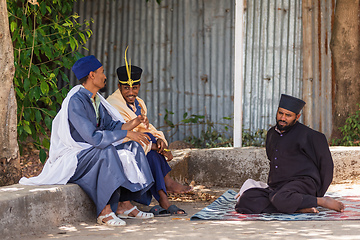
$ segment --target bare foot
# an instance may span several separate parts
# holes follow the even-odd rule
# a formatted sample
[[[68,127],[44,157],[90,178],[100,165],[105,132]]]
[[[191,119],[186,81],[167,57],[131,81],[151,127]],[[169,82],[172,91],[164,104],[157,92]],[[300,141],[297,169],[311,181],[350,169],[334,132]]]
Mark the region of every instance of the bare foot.
[[[166,187],[166,191],[169,193],[187,193],[191,191],[192,191],[193,188],[190,186],[185,186],[175,181],[167,174],[164,178]]]
[[[130,201],[126,201],[122,202],[119,202],[118,205],[116,212],[116,215],[121,214],[122,214],[126,211],[129,210],[134,207],[131,203]],[[136,209],[135,209],[129,213],[128,216],[133,217],[134,217],[140,212]]]
[[[317,201],[318,205],[323,207],[326,208],[337,211],[338,212],[343,212],[345,207],[343,203],[332,198],[327,196],[323,197],[321,197],[317,198]]]
[[[319,213],[319,211],[314,207],[310,208],[307,208],[301,209],[295,212],[300,213]]]
[[[104,216],[112,212],[110,205],[106,205],[104,209],[100,212],[99,217],[102,216]],[[102,222],[106,223],[108,221],[114,218],[111,216],[108,217],[103,219]]]

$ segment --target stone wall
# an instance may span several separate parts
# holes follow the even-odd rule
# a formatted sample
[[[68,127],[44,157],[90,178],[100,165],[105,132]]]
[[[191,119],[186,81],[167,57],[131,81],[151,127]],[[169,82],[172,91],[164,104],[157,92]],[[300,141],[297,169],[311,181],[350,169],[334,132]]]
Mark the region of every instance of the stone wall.
[[[268,162],[264,148],[258,148],[251,147],[247,148],[227,148],[205,149],[198,149],[174,150],[174,160],[169,163],[173,169],[171,176],[176,179],[181,180],[186,179],[188,182],[195,181],[195,183],[209,186],[240,187],[245,180],[249,178],[266,182],[269,169]],[[334,163],[334,176],[333,183],[340,183],[346,181],[358,180],[360,175],[360,147],[330,147]]]

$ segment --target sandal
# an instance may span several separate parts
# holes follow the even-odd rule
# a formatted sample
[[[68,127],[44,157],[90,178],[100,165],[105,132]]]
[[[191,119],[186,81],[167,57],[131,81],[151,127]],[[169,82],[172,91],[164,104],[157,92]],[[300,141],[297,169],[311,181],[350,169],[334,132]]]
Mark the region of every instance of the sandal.
[[[120,218],[128,219],[127,218],[131,219],[135,218],[140,219],[147,219],[155,217],[153,213],[147,213],[139,210],[137,208],[135,205],[134,207],[129,210],[125,211],[123,211],[125,212],[117,215]],[[136,210],[137,210],[140,212],[134,217],[135,216],[129,216],[129,214],[133,211]]]
[[[172,215],[181,216],[185,216],[189,215],[185,212],[185,210],[179,208],[175,205],[171,205],[167,210],[169,214],[170,213]],[[182,211],[184,213],[178,213],[178,211]]]
[[[103,216],[99,216],[97,219],[97,223],[102,225],[113,226],[125,226],[126,224],[126,222],[117,217],[113,212],[110,213]],[[109,220],[105,222],[102,220],[111,216],[113,218]]]
[[[165,209],[158,205],[155,206],[150,209],[150,213],[153,213],[155,217],[161,217],[170,216],[171,214]]]

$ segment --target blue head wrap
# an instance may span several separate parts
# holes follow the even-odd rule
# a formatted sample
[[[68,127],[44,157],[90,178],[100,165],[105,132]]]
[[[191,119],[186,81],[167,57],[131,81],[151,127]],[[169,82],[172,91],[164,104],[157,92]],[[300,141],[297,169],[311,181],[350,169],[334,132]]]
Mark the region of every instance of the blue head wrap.
[[[72,68],[72,70],[77,78],[79,80],[86,76],[92,71],[94,71],[101,67],[102,65],[97,59],[95,56],[91,55],[79,59],[76,61]]]

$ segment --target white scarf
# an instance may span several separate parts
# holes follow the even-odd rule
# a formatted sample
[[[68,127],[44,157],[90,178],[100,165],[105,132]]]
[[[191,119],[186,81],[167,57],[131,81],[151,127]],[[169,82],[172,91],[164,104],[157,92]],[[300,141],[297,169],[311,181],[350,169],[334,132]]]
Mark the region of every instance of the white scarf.
[[[80,85],[77,85],[70,90],[63,102],[60,110],[54,119],[52,124],[52,128],[50,144],[49,157],[42,171],[39,176],[28,178],[22,177],[18,183],[26,185],[36,185],[59,184],[66,184],[74,174],[78,163],[77,156],[81,151],[91,147],[91,145],[87,143],[77,142],[72,138],[68,121],[68,104],[71,97],[80,90]],[[132,152],[125,150],[117,150],[118,154],[123,166],[126,177],[133,183],[140,183],[142,184],[146,182],[144,175],[140,171],[136,163],[134,154]],[[97,93],[101,100],[101,102],[115,122],[118,121],[125,122],[120,113],[109,104],[101,95]],[[119,145],[123,140],[119,140],[112,145]]]

